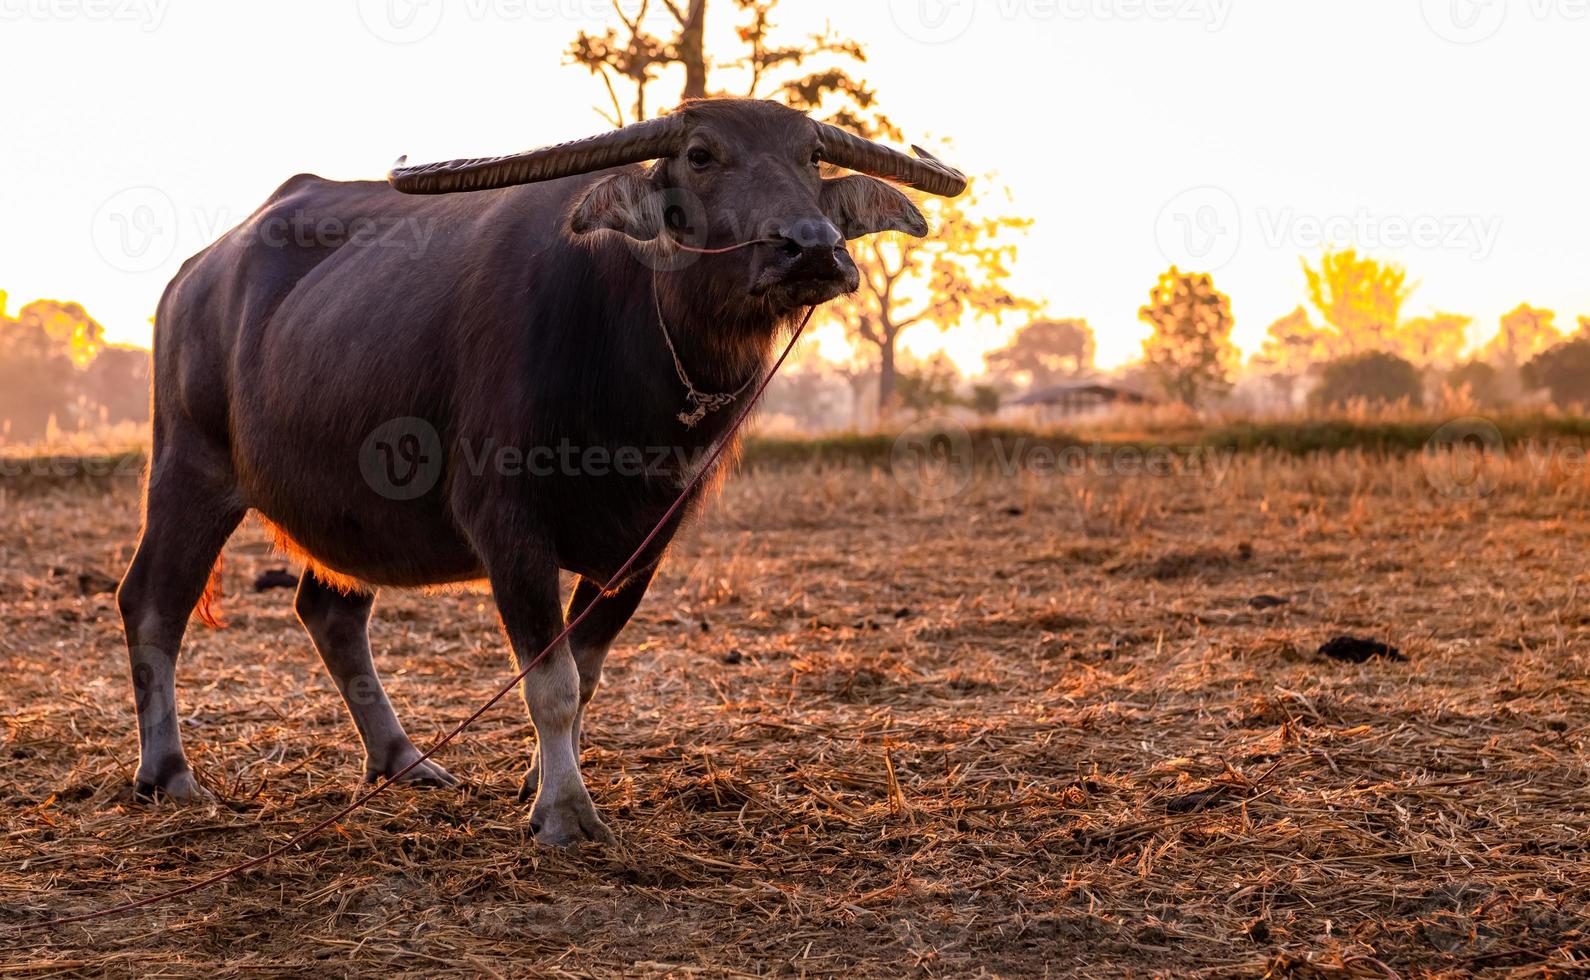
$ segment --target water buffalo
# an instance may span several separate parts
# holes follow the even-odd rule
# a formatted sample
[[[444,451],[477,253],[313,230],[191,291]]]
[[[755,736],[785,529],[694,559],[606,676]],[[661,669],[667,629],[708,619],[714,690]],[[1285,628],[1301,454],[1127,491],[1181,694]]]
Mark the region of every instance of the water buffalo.
[[[376,589],[488,581],[513,653],[524,666],[588,603],[600,603],[564,646],[529,673],[521,686],[538,741],[525,786],[536,840],[555,844],[608,839],[577,767],[580,724],[608,648],[640,602],[679,519],[674,520],[627,581],[606,595],[600,590],[680,491],[682,463],[621,468],[619,460],[669,446],[680,461],[725,433],[737,393],[768,366],[773,341],[804,309],[856,288],[859,277],[844,240],[889,229],[924,236],[925,218],[899,189],[868,176],[823,177],[823,163],[951,197],[964,189],[965,177],[921,151],[911,157],[770,102],[702,99],[656,119],[570,143],[510,156],[395,169],[386,182],[336,182],[305,174],[289,179],[248,220],[186,263],[162,295],[154,333],[153,432],[141,541],[117,594],[130,654],[141,744],[136,793],[182,799],[204,796],[184,755],[174,704],[174,665],[191,611],[206,617],[222,545],[250,509],[306,564],[295,609],[346,702],[363,744],[367,780],[393,775],[419,757],[376,677],[366,631]],[[450,786],[455,778],[428,760],[405,778]],[[578,577],[566,609],[559,600],[559,569]]]

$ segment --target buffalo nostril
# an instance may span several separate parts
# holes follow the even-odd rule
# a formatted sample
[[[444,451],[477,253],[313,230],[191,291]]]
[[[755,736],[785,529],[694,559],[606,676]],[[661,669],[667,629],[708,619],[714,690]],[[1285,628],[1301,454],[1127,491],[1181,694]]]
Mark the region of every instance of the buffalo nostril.
[[[801,255],[803,251],[802,247],[794,239],[786,238],[781,248],[784,255],[791,258],[795,258]]]

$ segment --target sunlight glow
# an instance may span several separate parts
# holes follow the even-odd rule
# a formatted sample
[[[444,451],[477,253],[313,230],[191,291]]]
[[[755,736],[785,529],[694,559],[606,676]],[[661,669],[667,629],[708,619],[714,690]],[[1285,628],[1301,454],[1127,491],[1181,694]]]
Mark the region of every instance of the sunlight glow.
[[[1191,0],[1170,17],[1151,4],[803,3],[778,10],[780,29],[795,37],[829,28],[863,43],[866,76],[910,142],[953,141],[954,164],[969,173],[997,172],[1019,214],[1035,219],[1014,266],[1012,288],[1039,301],[1044,316],[1087,318],[1097,333],[1101,365],[1134,359],[1147,329],[1136,316],[1157,276],[1173,263],[1209,273],[1231,298],[1239,346],[1256,352],[1267,327],[1305,301],[1300,257],[1314,261],[1332,244],[1401,263],[1419,285],[1406,306],[1410,316],[1449,310],[1473,317],[1473,340],[1490,336],[1503,313],[1524,302],[1557,310],[1565,321],[1590,312],[1590,194],[1584,193],[1585,128],[1565,115],[1560,93],[1590,90],[1590,21],[1550,5],[1522,4],[1495,34],[1476,39],[1422,15],[1419,4],[1358,0],[1237,5]],[[87,16],[85,7],[42,3],[5,8],[10,75],[35,80],[26,97],[9,100],[0,164],[0,282],[16,307],[41,297],[80,302],[116,342],[147,343],[155,301],[183,259],[244,218],[286,177],[305,170],[336,178],[378,178],[400,152],[419,160],[505,152],[588,134],[602,127],[608,97],[601,82],[563,57],[577,30],[601,32],[614,17],[607,2],[446,3],[435,0],[303,0],[251,5],[129,1],[126,16]],[[944,334],[924,325],[903,336],[903,347],[921,357],[941,348],[967,373],[1010,334],[982,323]],[[708,31],[730,45],[738,11],[714,7]],[[675,70],[652,84],[653,101],[671,103],[683,80]],[[713,87],[744,87],[743,71],[717,66]]]

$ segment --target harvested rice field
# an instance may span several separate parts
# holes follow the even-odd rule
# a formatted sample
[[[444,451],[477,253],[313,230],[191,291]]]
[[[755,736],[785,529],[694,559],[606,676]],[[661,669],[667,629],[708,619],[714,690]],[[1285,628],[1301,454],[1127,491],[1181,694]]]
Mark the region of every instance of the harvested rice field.
[[[113,589],[138,534],[137,481],[13,494],[0,501],[0,970],[9,975],[1132,976],[1554,976],[1590,970],[1590,777],[1586,744],[1590,707],[1590,479],[1576,461],[1516,457],[1496,468],[1488,497],[1436,492],[1419,457],[1342,453],[1307,457],[1248,454],[1158,476],[985,472],[963,493],[937,502],[908,494],[884,469],[768,467],[738,474],[680,543],[613,655],[585,726],[584,774],[619,843],[561,851],[535,845],[516,794],[534,739],[522,704],[507,698],[440,757],[467,790],[393,789],[292,854],[207,890],[119,917],[39,931],[22,926],[153,895],[264,852],[350,800],[362,770],[357,737],[282,588],[254,591],[257,576],[285,565],[252,522],[227,547],[223,631],[193,625],[177,679],[183,733],[198,776],[219,802],[185,808],[132,801],[138,742]],[[488,594],[382,594],[371,633],[393,702],[421,746],[448,730],[512,675]],[[1342,636],[1368,641],[1342,660],[1318,652]]]

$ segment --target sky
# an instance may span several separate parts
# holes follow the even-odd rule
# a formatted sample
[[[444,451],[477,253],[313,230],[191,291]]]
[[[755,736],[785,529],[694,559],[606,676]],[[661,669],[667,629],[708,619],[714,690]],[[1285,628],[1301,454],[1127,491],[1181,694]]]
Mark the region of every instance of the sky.
[[[910,142],[953,141],[944,158],[999,192],[999,207],[1035,221],[1022,241],[1011,284],[1056,317],[1085,317],[1096,331],[1101,365],[1133,359],[1148,329],[1136,315],[1167,266],[1209,272],[1232,301],[1237,343],[1252,352],[1268,326],[1306,300],[1301,262],[1333,244],[1404,264],[1418,286],[1404,313],[1455,312],[1475,317],[1474,341],[1489,336],[1503,313],[1524,302],[1557,310],[1561,326],[1590,310],[1590,133],[1582,108],[1590,80],[1590,0],[786,0],[775,21],[788,37],[831,27],[861,42],[868,62],[859,69]],[[600,82],[562,57],[574,33],[617,23],[608,0],[0,0],[0,48],[9,82],[0,111],[0,289],[10,292],[10,312],[38,297],[80,301],[117,342],[146,344],[156,300],[183,260],[245,218],[282,180],[304,170],[339,179],[379,178],[400,153],[418,161],[510,152],[600,131],[607,98]],[[1008,339],[1011,324],[967,323],[942,339],[932,327],[913,327],[905,346],[922,356],[942,345],[965,370]],[[709,2],[709,49],[729,50],[738,13],[726,0]],[[664,76],[651,98],[679,91],[679,76]],[[713,86],[739,87],[737,75],[718,73]]]

